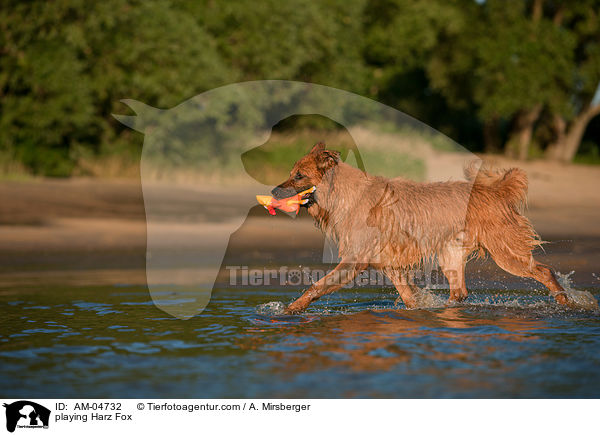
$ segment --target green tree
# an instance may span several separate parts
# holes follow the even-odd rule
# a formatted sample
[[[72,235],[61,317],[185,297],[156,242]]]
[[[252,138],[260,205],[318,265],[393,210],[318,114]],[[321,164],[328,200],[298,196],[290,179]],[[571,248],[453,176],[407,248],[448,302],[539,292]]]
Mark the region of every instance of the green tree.
[[[0,59],[0,146],[5,158],[17,158],[37,173],[62,176],[69,174],[74,164],[69,154],[71,147],[86,138],[85,132],[94,123],[92,82],[85,72],[86,64],[78,55],[77,51],[67,40],[64,26],[69,24],[68,10],[42,2],[11,2],[10,7],[0,8],[0,45],[2,52]]]
[[[135,98],[160,107],[170,107],[200,92],[237,79],[236,73],[224,63],[217,51],[217,43],[187,12],[165,0],[108,0],[104,2],[88,2],[84,0],[58,0],[54,2],[37,1],[17,2],[0,10],[0,26],[3,30],[0,42],[4,55],[0,59],[0,90],[1,94],[0,131],[4,152],[16,156],[35,172],[47,175],[68,175],[76,162],[78,151],[85,148],[95,152],[125,152],[117,147],[121,144],[139,150],[141,136],[134,137],[111,117],[111,113],[121,109],[119,99]]]
[[[532,139],[542,140],[548,158],[569,161],[575,154],[587,125],[600,111],[600,97],[593,99],[600,80],[600,0],[565,2],[550,0],[324,0],[320,2],[305,0],[247,2],[243,0],[220,2],[212,0],[107,0],[99,3],[82,0],[6,0],[0,7],[0,157],[18,159],[37,174],[68,176],[84,154],[139,153],[142,137],[121,126],[110,114],[124,110],[119,100],[129,97],[163,109],[172,107],[204,91],[236,81],[273,79],[298,80],[332,86],[382,100],[459,139],[483,135],[488,151],[504,147],[509,154],[526,159]],[[210,115],[219,123],[219,114],[234,107],[236,95],[216,105]],[[285,101],[286,95],[271,95],[272,101]],[[251,101],[259,107],[268,101]]]
[[[365,70],[361,52],[362,40],[362,16],[365,0],[328,0],[321,2],[306,0],[294,0],[283,2],[275,0],[268,0],[255,3],[239,0],[220,3],[207,1],[202,3],[188,3],[187,8],[217,41],[219,51],[230,67],[239,72],[241,80],[261,80],[270,79],[299,80],[343,88],[356,92],[363,92],[366,88]]]
[[[363,53],[366,63],[373,71],[371,93],[376,96],[387,88],[396,76],[423,68],[428,58],[436,52],[441,40],[453,37],[461,32],[464,23],[462,14],[454,2],[411,0],[370,0],[365,8],[364,17],[364,44]]]
[[[600,1],[588,0],[573,3],[559,4],[553,11],[553,21],[563,32],[568,33],[577,41],[574,53],[574,61],[570,80],[564,80],[556,84],[558,91],[564,102],[561,106],[551,108],[551,121],[555,136],[546,149],[546,156],[551,159],[568,162],[572,160],[578,149],[587,126],[592,119],[600,114]]]
[[[484,124],[484,135],[490,149],[497,148],[498,128],[502,120],[510,120],[512,125],[505,149],[507,154],[523,159],[527,158],[535,124],[544,106],[562,110],[565,104],[563,92],[556,85],[568,81],[573,69],[574,38],[543,16],[541,0],[531,2],[489,0],[481,3],[470,2],[463,10],[468,16],[469,25],[454,39],[446,42],[429,62],[428,73],[434,87],[438,88],[454,105],[465,106],[472,97]]]

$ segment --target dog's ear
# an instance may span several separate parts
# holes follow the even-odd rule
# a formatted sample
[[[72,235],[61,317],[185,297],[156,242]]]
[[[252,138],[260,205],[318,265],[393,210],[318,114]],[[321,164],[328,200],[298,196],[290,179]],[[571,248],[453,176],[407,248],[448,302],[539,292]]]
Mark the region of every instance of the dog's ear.
[[[326,171],[336,165],[340,162],[340,152],[333,150],[329,150],[323,149],[317,153],[316,157],[317,167],[321,170]]]
[[[325,150],[325,143],[323,142],[318,142],[311,150],[309,154],[317,154],[324,150]]]
[[[340,159],[340,152],[333,150],[327,150],[324,142],[318,142],[311,150],[309,154],[314,155],[317,164],[317,168],[321,170],[325,171],[329,169],[339,163]]]

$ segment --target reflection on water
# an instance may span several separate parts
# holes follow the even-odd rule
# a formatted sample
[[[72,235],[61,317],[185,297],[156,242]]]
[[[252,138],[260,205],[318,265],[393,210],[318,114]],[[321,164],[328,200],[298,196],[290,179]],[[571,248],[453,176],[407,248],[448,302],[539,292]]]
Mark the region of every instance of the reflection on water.
[[[600,314],[592,312],[565,310],[545,297],[527,292],[472,293],[468,304],[424,310],[395,310],[393,291],[345,291],[318,302],[303,316],[274,316],[260,306],[270,301],[290,301],[296,292],[267,291],[263,289],[215,291],[207,310],[186,322],[168,316],[154,306],[145,288],[53,288],[5,290],[0,293],[2,328],[0,337],[1,387],[6,397],[401,397],[600,397]],[[178,295],[168,294],[168,300],[178,303]]]

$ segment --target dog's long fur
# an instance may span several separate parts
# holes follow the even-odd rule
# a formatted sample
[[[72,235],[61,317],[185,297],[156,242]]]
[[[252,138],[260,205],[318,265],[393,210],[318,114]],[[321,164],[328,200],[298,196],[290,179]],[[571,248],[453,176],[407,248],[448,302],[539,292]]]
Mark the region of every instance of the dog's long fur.
[[[370,265],[386,273],[395,284],[400,296],[408,307],[416,305],[412,285],[406,280],[407,272],[429,259],[437,259],[450,284],[450,301],[458,301],[468,297],[464,279],[464,264],[473,252],[483,255],[486,250],[500,267],[515,275],[533,278],[545,284],[559,303],[568,303],[565,292],[556,280],[550,268],[535,261],[532,255],[533,249],[542,243],[522,211],[526,202],[527,177],[524,171],[517,169],[502,171],[478,170],[473,165],[465,169],[466,181],[420,183],[400,178],[390,179],[371,175],[340,161],[338,152],[325,149],[324,144],[319,143],[305,156],[296,163],[289,179],[273,191],[274,195],[282,197],[292,191],[299,192],[314,184],[317,188],[308,205],[308,212],[327,235],[337,241],[342,262],[336,269],[337,274],[327,277],[316,283],[300,298],[288,307],[288,312],[298,312],[323,295],[336,290],[350,280],[362,269]]]

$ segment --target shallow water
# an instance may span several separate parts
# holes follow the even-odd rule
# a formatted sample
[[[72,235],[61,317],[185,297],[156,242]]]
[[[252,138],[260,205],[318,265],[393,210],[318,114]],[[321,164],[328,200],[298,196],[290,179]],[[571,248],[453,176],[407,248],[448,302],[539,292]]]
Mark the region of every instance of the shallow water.
[[[600,315],[596,312],[560,308],[541,292],[510,290],[473,292],[465,304],[449,307],[409,310],[394,307],[395,295],[392,290],[346,290],[320,300],[301,316],[277,316],[278,304],[262,305],[274,301],[291,301],[300,291],[254,289],[214,291],[211,302],[202,314],[185,321],[171,317],[154,306],[146,289],[134,287],[34,288],[1,291],[2,328],[0,338],[0,388],[5,397],[187,397],[206,398],[237,397],[300,397],[323,398],[368,397],[600,397]],[[598,300],[598,289],[589,289]]]

